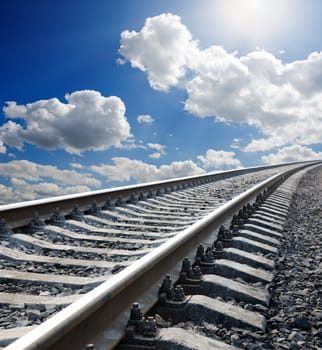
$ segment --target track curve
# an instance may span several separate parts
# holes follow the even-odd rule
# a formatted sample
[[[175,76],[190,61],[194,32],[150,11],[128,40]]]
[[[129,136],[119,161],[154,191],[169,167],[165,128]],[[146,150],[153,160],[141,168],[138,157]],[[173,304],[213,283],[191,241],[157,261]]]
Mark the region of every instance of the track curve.
[[[139,301],[144,312],[155,302],[155,287],[162,282],[160,275],[170,273],[175,275],[179,274],[177,261],[187,256],[193,257],[195,253],[193,248],[201,242],[213,241],[219,226],[223,224],[246,203],[252,202],[258,193],[277,184],[303,165],[286,165],[287,173],[280,174],[281,168],[267,169],[212,182],[194,178],[195,186],[188,188],[181,184],[176,192],[167,185],[163,191],[153,189],[144,194],[137,195],[138,188],[127,198],[113,192],[113,200],[104,198],[104,205],[93,202],[85,207],[74,206],[73,210],[57,211],[51,214],[36,215],[26,226],[26,213],[18,214],[18,222],[23,222],[24,226],[15,225],[14,232],[3,222],[0,252],[2,259],[2,270],[5,281],[28,280],[19,287],[24,290],[29,282],[33,282],[34,294],[28,293],[25,299],[19,299],[29,313],[27,318],[43,319],[40,309],[58,311],[51,305],[57,305],[57,299],[50,294],[48,285],[60,284],[66,289],[59,293],[61,307],[75,302],[30,334],[12,344],[8,349],[29,349],[46,348],[58,341],[56,348],[63,348],[58,335],[72,328],[77,329],[79,321],[83,328],[85,324],[82,320],[92,310],[100,308],[107,299],[113,299],[113,305],[122,305],[123,314],[109,302],[108,307],[114,326],[99,336],[100,340],[92,334],[93,321],[96,329],[98,320],[103,317],[105,330],[109,318],[104,311],[98,311],[92,320],[86,320],[86,331],[83,338],[78,336],[80,349],[92,338],[99,344],[104,340],[105,348],[116,345],[122,334],[128,313],[128,303]],[[3,292],[1,304],[15,306],[18,302],[10,298],[10,293]],[[142,276],[141,285],[126,291],[124,285],[137,284],[138,275]],[[53,264],[60,266],[54,275],[45,274]],[[82,298],[81,295],[107,279],[107,281]],[[259,212],[253,219],[254,225],[261,219]],[[72,271],[67,280],[63,278],[67,269]],[[35,296],[42,300],[41,307],[37,307]],[[28,330],[21,327],[16,334],[22,334]],[[7,262],[24,261],[18,266]],[[275,207],[281,212],[285,209],[275,203]],[[10,338],[10,328],[1,333],[8,333],[7,342]],[[46,323],[52,335],[50,339],[46,330]],[[28,304],[35,308],[28,311]],[[3,210],[4,215],[10,212]],[[123,328],[120,332],[120,324]]]

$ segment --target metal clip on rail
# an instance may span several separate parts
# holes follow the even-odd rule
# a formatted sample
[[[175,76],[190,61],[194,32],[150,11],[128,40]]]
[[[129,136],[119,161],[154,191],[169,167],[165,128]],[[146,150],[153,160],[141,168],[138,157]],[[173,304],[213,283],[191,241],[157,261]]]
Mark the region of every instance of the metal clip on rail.
[[[184,319],[185,319],[185,311],[184,309],[189,299],[185,294],[183,286],[179,285],[174,287],[171,278],[168,274],[164,279],[159,289],[159,301],[153,308],[152,313],[160,315],[164,320],[167,320],[170,325],[172,322],[177,323]]]
[[[140,307],[138,303],[133,303],[130,313],[130,317],[127,324],[126,329],[125,339],[118,345],[118,349],[131,349],[152,350],[156,349],[155,338],[158,334],[156,321],[153,316],[143,317]]]

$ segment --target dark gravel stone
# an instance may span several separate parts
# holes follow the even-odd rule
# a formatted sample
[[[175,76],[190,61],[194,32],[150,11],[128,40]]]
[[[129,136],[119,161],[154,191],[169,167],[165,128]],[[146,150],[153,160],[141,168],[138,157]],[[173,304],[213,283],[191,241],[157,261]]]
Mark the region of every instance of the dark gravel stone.
[[[295,319],[293,325],[294,327],[299,328],[305,330],[310,330],[311,326],[311,325],[308,319],[303,317],[299,317]]]

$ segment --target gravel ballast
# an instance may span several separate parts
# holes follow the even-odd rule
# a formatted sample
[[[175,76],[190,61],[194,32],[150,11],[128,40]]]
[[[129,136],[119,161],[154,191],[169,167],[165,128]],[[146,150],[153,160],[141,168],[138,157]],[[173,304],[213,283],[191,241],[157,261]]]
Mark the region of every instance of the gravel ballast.
[[[271,291],[272,295],[271,305],[267,320],[268,337],[266,341],[267,349],[322,349],[322,231],[321,227],[322,221],[322,167],[320,166],[307,172],[301,180],[292,200],[288,218],[285,223],[282,244],[277,262],[277,271]]]
[[[300,181],[291,201],[286,221],[284,222],[281,243],[277,256],[272,255],[276,262],[276,269],[274,273],[274,278],[269,287],[271,298],[269,306],[246,304],[242,302],[237,303],[233,298],[230,303],[248,310],[260,312],[267,319],[266,330],[247,330],[243,328],[234,327],[226,328],[223,324],[216,322],[183,322],[176,324],[176,328],[182,328],[192,333],[213,339],[241,349],[253,350],[257,349],[264,350],[306,350],[310,349],[321,350],[322,346],[322,235],[321,225],[322,221],[322,165],[307,171]],[[182,349],[178,346],[172,349]]]

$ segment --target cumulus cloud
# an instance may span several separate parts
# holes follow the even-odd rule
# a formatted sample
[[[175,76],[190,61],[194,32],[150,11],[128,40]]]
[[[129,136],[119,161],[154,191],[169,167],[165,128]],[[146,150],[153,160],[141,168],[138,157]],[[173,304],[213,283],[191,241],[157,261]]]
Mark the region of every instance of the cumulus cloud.
[[[141,123],[152,124],[154,121],[153,117],[149,115],[139,115],[137,118],[138,123]]]
[[[212,168],[215,169],[221,169],[229,167],[233,167],[238,168],[242,166],[241,162],[236,158],[234,157],[236,156],[235,152],[231,152],[220,150],[208,149],[205,155],[201,155],[197,157],[199,160],[206,169]]]
[[[11,119],[18,118],[24,122],[21,124],[10,120],[0,127],[0,140],[5,144],[21,150],[25,142],[33,144],[46,149],[53,149],[64,148],[67,152],[78,154],[86,150],[103,150],[113,147],[120,147],[123,141],[127,140],[131,136],[130,131],[130,126],[125,115],[125,106],[121,99],[115,96],[106,97],[102,96],[99,92],[91,90],[83,90],[74,92],[65,96],[67,103],[62,103],[56,98],[45,100],[41,100],[23,105],[18,105],[13,101],[7,103],[3,110],[6,117]]]
[[[160,156],[162,156],[160,152],[156,152],[151,154],[150,153],[149,157],[154,159],[158,159],[162,157]]]
[[[7,151],[5,146],[4,146],[2,141],[0,139],[0,154],[5,154],[6,152]]]
[[[147,74],[150,85],[157,90],[168,90],[169,87],[178,85],[180,80],[185,75],[188,63],[196,48],[196,43],[192,38],[191,32],[182,24],[179,16],[174,15],[167,13],[159,16],[147,18],[143,27],[139,32],[126,30],[121,33],[121,43],[119,51],[124,58],[131,63],[131,66],[139,69]]]
[[[0,205],[2,205],[17,202],[27,201],[44,198],[47,198],[55,196],[86,192],[90,190],[90,188],[86,186],[70,186],[64,187],[60,186],[55,183],[46,182],[34,184],[29,183],[24,180],[16,178],[11,178],[11,185],[9,186],[0,185]]]
[[[26,180],[30,182],[39,182],[45,180],[51,179],[60,184],[67,185],[84,185],[90,187],[98,187],[101,185],[100,181],[92,177],[87,173],[80,173],[73,170],[61,170],[54,166],[48,165],[43,165],[28,161],[29,160],[14,160],[7,163],[0,163],[0,172],[1,176],[6,176],[14,178]]]
[[[79,169],[83,169],[83,165],[79,163],[70,163],[70,166],[73,168]]]
[[[276,164],[280,163],[300,161],[311,160],[322,160],[322,152],[316,152],[310,148],[306,146],[296,145],[290,145],[292,146],[285,147],[281,149],[276,153],[272,153],[268,155],[261,157],[262,161],[267,164]]]
[[[10,186],[0,185],[0,204],[4,204],[50,197],[75,193],[90,191],[101,186],[101,182],[90,174],[86,172],[78,172],[75,170],[60,169],[54,166],[35,163],[27,160],[14,160],[10,162],[0,164],[0,176],[10,178]],[[76,162],[73,168],[82,169]]]
[[[205,171],[199,167],[191,160],[173,162],[169,165],[162,165],[159,167],[145,163],[139,160],[134,160],[123,157],[116,157],[112,159],[114,163],[113,165],[102,164],[98,166],[91,166],[90,169],[94,172],[106,177],[110,181],[128,181],[133,179],[140,183],[141,183],[186,176],[201,174],[203,174]]]
[[[285,64],[272,54],[259,49],[244,56],[238,56],[235,52],[229,53],[222,47],[214,45],[204,49],[200,48],[185,25],[181,21],[180,17],[169,14],[164,14],[147,19],[142,29],[138,32],[123,31],[121,38],[120,54],[135,67],[145,72],[153,89],[166,90],[172,87],[184,87],[187,92],[187,98],[184,104],[184,109],[198,117],[213,117],[220,122],[245,123],[257,127],[262,134],[262,138],[252,140],[243,150],[249,152],[262,151],[292,143],[312,144],[321,142],[322,126],[322,52],[313,52],[305,59]]]
[[[150,158],[154,158],[156,159],[161,157],[161,156],[166,154],[166,147],[167,146],[156,143],[149,143],[147,144],[148,148],[158,151],[150,155]]]

